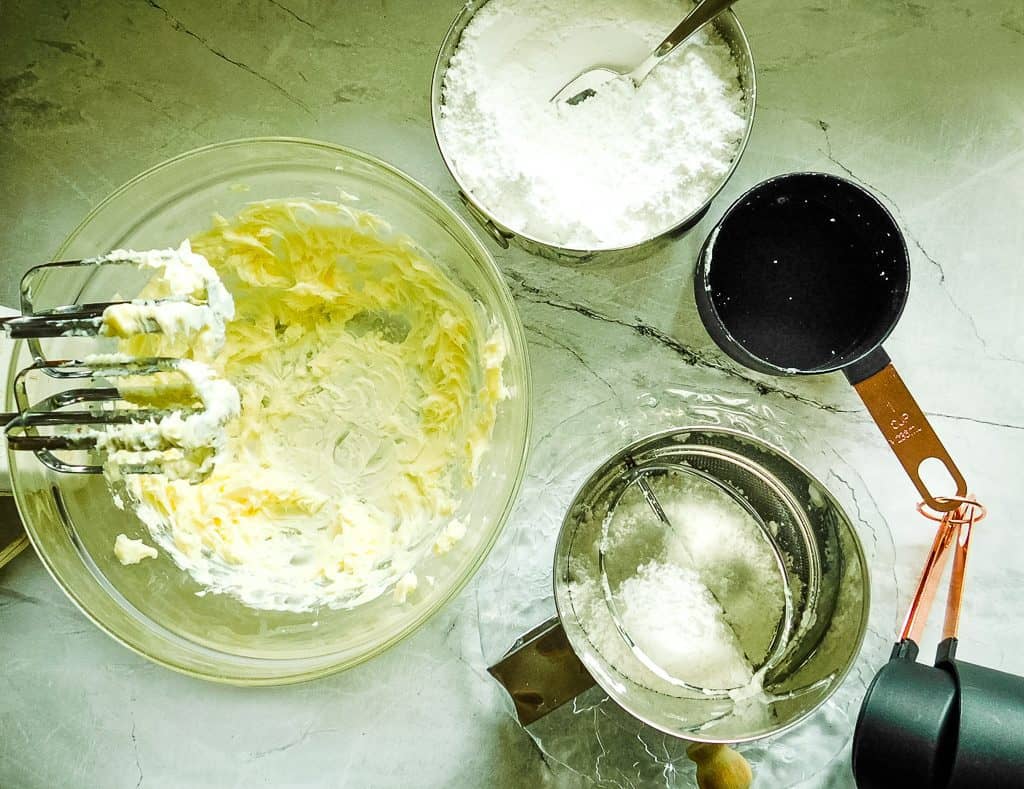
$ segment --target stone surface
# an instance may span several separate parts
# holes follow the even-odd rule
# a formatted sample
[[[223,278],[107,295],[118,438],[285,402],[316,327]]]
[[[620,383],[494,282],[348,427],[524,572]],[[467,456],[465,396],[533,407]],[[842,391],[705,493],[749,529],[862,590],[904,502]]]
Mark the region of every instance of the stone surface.
[[[1019,263],[1024,243],[1024,12],[1018,0],[930,4],[885,0],[740,3],[738,11],[752,43],[759,76],[758,119],[749,148],[730,184],[699,227],[667,249],[639,263],[617,266],[571,267],[492,247],[517,299],[530,337],[536,384],[536,445],[590,409],[610,409],[629,420],[638,393],[700,378],[786,408],[806,431],[825,437],[864,480],[853,497],[873,501],[893,532],[904,603],[932,535],[913,512],[914,492],[853,394],[839,375],[799,380],[764,380],[727,364],[700,327],[690,292],[695,253],[710,226],[734,197],[759,179],[788,170],[821,170],[845,175],[872,187],[897,215],[908,237],[914,265],[913,297],[887,348],[991,514],[974,543],[961,636],[964,659],[1024,674],[1024,619],[1016,602],[1024,582],[1014,511],[1021,503],[1019,445],[1024,423],[1019,387],[1024,380],[1024,282]],[[122,181],[170,156],[213,141],[256,135],[300,135],[358,147],[394,163],[457,206],[456,191],[433,144],[428,95],[434,55],[460,0],[159,2],[7,2],[0,5],[0,303],[14,304],[21,272],[48,257],[91,208]],[[472,586],[416,635],[369,664],[314,684],[247,691],[197,682],[152,665],[104,636],[65,598],[30,551],[0,571],[0,786],[14,789],[57,786],[573,786],[583,781],[545,758],[509,717],[500,694],[484,673]],[[851,786],[848,763],[840,759],[807,785]]]

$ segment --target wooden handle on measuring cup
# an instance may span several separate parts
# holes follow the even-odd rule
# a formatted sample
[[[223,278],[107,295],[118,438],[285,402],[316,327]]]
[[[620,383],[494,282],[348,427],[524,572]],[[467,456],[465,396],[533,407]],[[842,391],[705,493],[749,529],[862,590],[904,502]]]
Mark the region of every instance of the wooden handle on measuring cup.
[[[967,486],[964,478],[882,348],[878,348],[865,359],[846,369],[847,377],[858,393],[885,438],[928,507],[939,512],[948,512],[956,509],[960,504],[950,497],[963,497],[967,492]],[[920,476],[920,467],[924,461],[933,458],[942,463],[956,487],[956,492],[934,495]]]
[[[697,766],[697,784],[700,789],[748,789],[751,785],[753,778],[751,767],[742,755],[727,745],[710,743],[694,743],[687,747],[687,755]]]

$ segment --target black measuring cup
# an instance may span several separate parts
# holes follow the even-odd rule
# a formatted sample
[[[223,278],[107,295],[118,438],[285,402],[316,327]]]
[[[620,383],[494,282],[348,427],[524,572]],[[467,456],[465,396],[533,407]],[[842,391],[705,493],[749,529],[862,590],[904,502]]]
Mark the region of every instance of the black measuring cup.
[[[734,360],[754,370],[775,375],[817,374],[843,370],[929,508],[945,513],[959,506],[949,493],[933,493],[921,475],[923,462],[934,458],[946,469],[957,498],[968,492],[962,476],[881,346],[901,316],[909,293],[910,261],[905,241],[893,217],[873,195],[848,180],[822,173],[795,173],[768,179],[749,190],[728,209],[704,243],[694,281],[697,307],[703,323],[714,340]]]
[[[981,789],[1024,786],[1024,678],[956,659],[958,630],[965,569],[971,535],[985,508],[965,499],[960,509],[944,515],[901,633],[893,649],[890,661],[878,672],[867,691],[856,724],[851,754],[853,772],[859,789],[887,789],[893,787],[932,789]],[[916,661],[931,604],[950,553],[954,556],[942,634],[933,667]]]
[[[916,662],[918,649],[914,642],[897,643],[890,661],[879,671],[868,690],[859,715],[852,748],[852,768],[859,789],[919,789],[1013,789],[1024,786],[1024,678],[955,659],[956,639],[944,639],[939,645],[934,667]]]

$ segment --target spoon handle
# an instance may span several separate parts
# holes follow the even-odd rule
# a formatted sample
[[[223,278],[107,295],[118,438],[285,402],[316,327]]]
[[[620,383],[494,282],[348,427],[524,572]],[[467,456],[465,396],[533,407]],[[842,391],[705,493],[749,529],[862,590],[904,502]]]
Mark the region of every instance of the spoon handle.
[[[690,13],[634,71],[629,74],[635,84],[639,85],[654,67],[701,28],[735,3],[738,0],[701,0]]]

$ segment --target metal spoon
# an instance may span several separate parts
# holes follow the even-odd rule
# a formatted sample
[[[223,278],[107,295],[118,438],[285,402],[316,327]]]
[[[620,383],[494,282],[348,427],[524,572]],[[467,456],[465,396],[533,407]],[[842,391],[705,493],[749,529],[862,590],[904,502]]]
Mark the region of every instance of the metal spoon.
[[[625,77],[631,80],[637,88],[654,68],[705,25],[734,4],[737,0],[702,0],[690,13],[664,40],[646,59],[631,71],[623,72],[614,67],[601,65],[591,67],[582,72],[567,83],[551,98],[552,102],[562,102],[575,105],[595,95],[598,88],[614,79]]]

